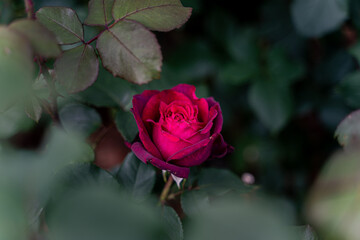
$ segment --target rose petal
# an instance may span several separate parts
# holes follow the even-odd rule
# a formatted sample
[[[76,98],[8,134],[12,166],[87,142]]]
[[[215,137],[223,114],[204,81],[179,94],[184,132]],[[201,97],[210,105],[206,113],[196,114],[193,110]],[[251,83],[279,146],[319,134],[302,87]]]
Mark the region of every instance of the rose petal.
[[[180,84],[172,88],[172,90],[182,93],[189,97],[191,100],[195,99],[199,99],[196,97],[195,90],[196,92],[196,87],[192,85],[186,84]]]
[[[233,152],[234,148],[230,145],[225,142],[221,134],[219,134],[219,135],[215,140],[212,149],[211,158],[221,158],[223,157],[229,153]]]
[[[200,141],[195,144],[185,147],[178,151],[173,154],[167,158],[167,161],[176,160],[182,159],[192,154],[201,148],[202,148],[208,145],[210,142],[212,138],[208,137]]]
[[[199,120],[203,122],[207,122],[208,120],[208,113],[209,109],[208,102],[207,103],[206,99],[202,98],[199,99],[195,94],[196,90],[195,86],[187,84],[180,84],[172,88],[172,90],[183,93],[191,99],[193,103],[197,105],[199,110]]]
[[[191,145],[191,143],[184,141],[177,137],[164,130],[161,125],[161,124],[158,123],[154,125],[153,130],[153,135],[152,135],[154,143],[157,147],[161,153],[163,159],[166,159],[174,153],[190,145]]]
[[[134,153],[139,159],[145,163],[149,162],[156,167],[160,169],[169,171],[170,172],[176,176],[182,178],[187,178],[190,172],[189,168],[176,166],[172,164],[167,163],[162,160],[157,158],[146,151],[142,144],[139,142],[135,142],[132,146],[131,148]]]
[[[183,101],[189,103],[191,103],[190,99],[182,93],[171,90],[165,90],[163,91],[162,91],[158,94],[152,96],[147,102],[142,112],[142,120],[145,121],[148,119],[151,119],[155,121],[158,121],[160,114],[159,112],[160,102],[163,102],[168,105],[169,104],[174,101]]]
[[[159,92],[157,91],[144,91],[143,94],[139,95],[135,95],[132,102],[133,103],[133,107],[131,110],[133,114],[139,129],[139,134],[140,140],[144,143],[144,147],[153,155],[157,157],[161,158],[161,155],[159,151],[152,141],[146,127],[145,127],[144,123],[141,118],[141,112],[146,104],[147,100]]]
[[[219,103],[215,101],[211,96],[210,98],[206,98],[207,101],[209,105],[210,109],[214,108],[217,112],[217,117],[214,119],[213,124],[212,133],[220,133],[222,129],[223,122],[223,118],[221,109]],[[211,114],[211,109],[210,112]]]
[[[209,114],[209,120],[205,127],[199,132],[202,134],[204,134],[210,131],[212,128],[214,124],[213,122],[216,117],[217,117],[218,113],[218,112],[215,108],[215,106],[214,106],[210,109]]]

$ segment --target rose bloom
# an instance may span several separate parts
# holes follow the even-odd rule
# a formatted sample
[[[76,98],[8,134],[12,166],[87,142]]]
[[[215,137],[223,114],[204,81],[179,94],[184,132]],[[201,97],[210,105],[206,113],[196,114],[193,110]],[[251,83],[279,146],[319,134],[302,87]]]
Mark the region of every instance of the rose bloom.
[[[233,149],[224,140],[220,133],[222,129],[223,121],[222,113],[219,104],[212,97],[208,98],[197,98],[195,94],[196,89],[193,85],[181,84],[169,90],[160,91],[156,90],[146,90],[141,94],[134,96],[132,109],[139,131],[139,140],[134,142],[130,147],[136,156],[145,163],[150,163],[158,168],[168,171],[177,177],[182,178],[187,178],[189,173],[189,167],[198,165],[210,158],[219,158],[224,156]]]

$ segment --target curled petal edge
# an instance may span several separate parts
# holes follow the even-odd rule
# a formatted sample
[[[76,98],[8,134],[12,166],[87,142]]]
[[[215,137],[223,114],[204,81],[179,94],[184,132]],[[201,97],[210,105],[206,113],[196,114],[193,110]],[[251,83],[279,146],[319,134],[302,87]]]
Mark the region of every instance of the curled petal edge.
[[[189,168],[176,166],[172,164],[167,163],[164,161],[154,156],[147,151],[146,150],[140,142],[136,142],[132,144],[131,149],[138,158],[142,161],[147,164],[148,162],[160,169],[169,171],[171,173],[176,176],[180,178],[187,178],[189,174],[190,170]]]

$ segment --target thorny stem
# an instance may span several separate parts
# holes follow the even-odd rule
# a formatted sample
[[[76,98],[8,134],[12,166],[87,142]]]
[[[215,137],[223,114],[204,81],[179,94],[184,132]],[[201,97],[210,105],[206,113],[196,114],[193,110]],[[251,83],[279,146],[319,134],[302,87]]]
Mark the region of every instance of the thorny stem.
[[[34,4],[32,0],[24,0],[25,8],[27,15],[28,18],[31,19],[35,19],[34,6]]]
[[[167,198],[171,187],[173,182],[173,179],[171,175],[170,175],[161,193],[160,198],[160,203],[163,204],[164,204]]]

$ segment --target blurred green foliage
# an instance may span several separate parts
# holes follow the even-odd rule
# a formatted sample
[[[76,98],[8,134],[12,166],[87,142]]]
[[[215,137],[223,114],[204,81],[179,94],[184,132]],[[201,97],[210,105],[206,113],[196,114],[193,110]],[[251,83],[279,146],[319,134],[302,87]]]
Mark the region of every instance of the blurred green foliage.
[[[198,0],[182,0],[183,6],[194,8],[190,20],[180,29],[167,33],[155,32],[163,55],[163,64],[160,78],[144,85],[135,85],[111,74],[100,64],[97,72],[94,55],[98,53],[94,43],[87,45],[93,57],[90,62],[94,66],[91,72],[79,69],[84,74],[80,82],[73,83],[75,71],[67,71],[66,64],[89,66],[81,58],[83,50],[69,57],[70,50],[56,61],[48,61],[50,76],[36,75],[39,70],[32,63],[33,57],[27,41],[0,25],[0,240],[41,239],[200,239],[317,239],[314,229],[322,239],[357,239],[359,222],[358,198],[359,144],[359,119],[357,111],[341,122],[350,113],[360,106],[359,41],[357,36],[360,29],[360,0],[296,0],[240,1],[238,8],[232,1]],[[183,189],[171,188],[168,206],[159,206],[157,198],[164,184],[159,172],[150,166],[143,164],[131,152],[112,169],[100,169],[90,162],[99,159],[96,146],[108,128],[115,126],[126,141],[131,142],[136,137],[137,129],[130,112],[132,96],[146,89],[168,89],[180,83],[195,84],[199,98],[212,96],[220,103],[224,118],[223,134],[226,141],[235,147],[235,152],[223,159],[205,162],[203,169],[193,167]],[[102,30],[99,26],[82,26],[80,21],[98,22],[99,18],[88,18],[88,0],[35,0],[35,10],[48,6],[70,7],[78,14],[68,24],[81,34],[80,39],[66,33],[61,39],[67,43],[89,41]],[[23,2],[19,0],[1,0],[0,5],[0,24],[6,25],[17,19],[25,17]],[[48,81],[52,76],[54,67],[64,75],[53,87],[59,94],[59,123],[63,129],[55,128],[48,114],[54,106],[45,103],[46,99],[54,97]],[[328,160],[331,154],[340,148],[334,137],[334,132],[345,151]],[[25,90],[28,96],[14,106],[10,107]],[[152,25],[141,15],[137,18],[156,29],[158,24]],[[78,45],[62,46],[63,51]],[[109,55],[113,49],[106,49]]]

